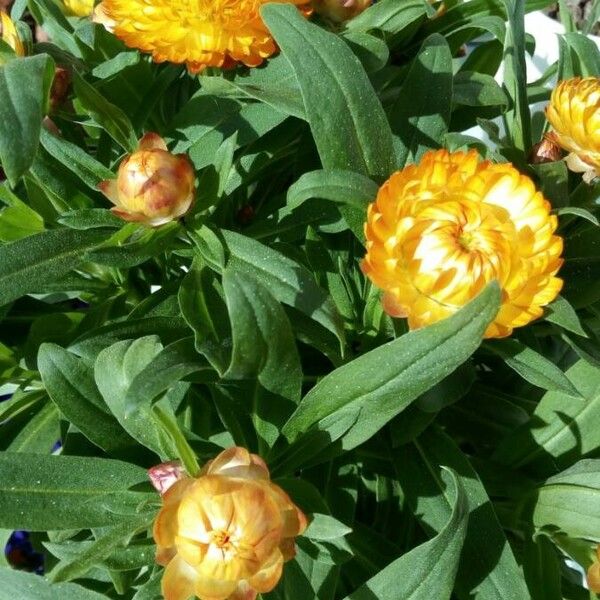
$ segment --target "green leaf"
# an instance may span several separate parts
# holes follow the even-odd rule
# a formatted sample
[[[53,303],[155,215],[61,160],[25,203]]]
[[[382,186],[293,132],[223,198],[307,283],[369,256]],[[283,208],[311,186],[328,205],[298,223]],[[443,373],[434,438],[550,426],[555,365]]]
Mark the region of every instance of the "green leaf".
[[[225,375],[226,378],[237,379],[257,378],[264,388],[297,404],[300,400],[302,381],[302,371],[291,325],[282,307],[266,287],[256,279],[236,269],[234,263],[223,272],[223,286],[231,323],[233,343],[231,363]]]
[[[425,40],[419,53],[413,61],[396,101],[389,111],[392,128],[396,138],[399,165],[403,166],[408,162],[418,161],[426,150],[440,147],[448,130],[452,105],[452,56],[447,42],[440,34],[434,34]],[[417,103],[414,98],[420,98]]]
[[[73,74],[73,82],[75,91],[78,99],[83,107],[95,121],[97,123],[106,130],[109,135],[127,152],[132,152],[136,149],[138,142],[136,134],[130,121],[126,114],[119,108],[104,98],[92,85],[88,83],[75,71]]]
[[[179,289],[178,298],[181,313],[194,332],[195,344],[197,351],[204,355],[221,376],[225,373],[231,361],[231,332],[225,302],[217,290],[216,277],[211,270],[201,265],[199,260],[195,260],[182,282]]]
[[[230,255],[230,261],[235,262],[236,269],[255,278],[266,287],[277,300],[299,310],[335,334],[343,345],[345,337],[343,322],[333,303],[326,293],[318,286],[312,274],[308,269],[280,253],[252,239],[234,232],[223,230],[222,234]]]
[[[396,167],[390,129],[382,107],[364,70],[359,61],[345,43],[334,34],[308,22],[294,6],[267,4],[261,8],[261,15],[284,55],[290,63],[299,83],[309,123],[324,169],[346,169],[377,178],[387,178]]]
[[[84,252],[98,245],[108,236],[103,230],[80,232],[81,231],[60,229],[45,231],[0,247],[0,306],[8,303],[26,294],[35,292],[41,289],[46,282],[50,283],[63,276],[81,263]]]
[[[66,456],[48,456],[33,454],[2,452],[0,456],[0,504],[3,508],[0,514],[0,528],[38,531],[88,528],[115,524],[132,518],[138,506],[154,496],[147,493],[128,491],[131,487],[147,480],[146,470],[134,465],[109,459]]]
[[[507,95],[491,75],[469,71],[459,71],[454,78],[452,103],[475,107],[488,106],[507,106],[509,102]]]
[[[526,541],[523,564],[526,580],[533,600],[563,600],[561,588],[561,560],[556,548],[549,538],[544,535],[539,535],[534,538]]]
[[[360,174],[349,171],[335,170],[319,170],[303,174],[288,190],[287,197],[287,204],[291,207],[297,206],[309,199],[314,198],[329,200],[344,205],[351,206],[358,209],[364,213],[364,220],[366,220],[366,209],[369,203],[375,199],[379,187],[370,179]]]
[[[389,34],[398,34],[404,29],[411,25],[419,25],[425,17],[427,13],[427,8],[425,3],[420,0],[403,0],[401,3],[396,0],[381,0],[348,22],[345,27],[350,31],[367,32],[374,30],[379,30]]]
[[[83,361],[71,353],[54,344],[46,343],[41,346],[38,355],[38,367],[45,387],[50,397],[64,416],[80,430],[90,441],[109,453],[118,453],[133,445],[134,441],[122,428],[110,413],[95,384],[92,371]]]
[[[128,393],[136,378],[161,353],[162,345],[156,336],[147,336],[133,340],[126,340],[118,342],[101,351],[95,362],[94,373],[96,383],[108,407],[124,429],[137,441],[163,458],[167,458],[163,444],[151,413],[151,398],[145,398],[143,403],[132,404],[128,399]],[[132,399],[138,400],[137,393]]]
[[[513,338],[489,342],[487,346],[491,351],[504,359],[505,363],[527,381],[534,385],[550,391],[560,391],[574,398],[582,399],[576,388],[560,369],[553,363],[542,355]]]
[[[49,574],[49,578],[53,583],[69,581],[84,576],[90,568],[104,561],[119,546],[125,545],[137,532],[147,529],[155,516],[151,513],[130,518],[125,522],[109,529],[107,533],[100,536],[94,542],[71,559],[61,561]]]
[[[466,533],[469,516],[469,505],[463,484],[455,473],[449,469],[456,492],[454,503],[449,520],[437,536],[398,558],[360,588],[348,596],[345,600],[371,600],[378,598],[389,600],[449,600],[452,594],[455,578]]]
[[[597,499],[600,492],[600,459],[579,461],[562,473],[547,480],[537,492],[537,496],[534,501],[533,522],[537,528],[543,528],[558,529],[571,537],[590,539],[600,542],[600,504]]]
[[[318,452],[324,443],[329,444],[341,437],[342,447],[348,449],[355,447],[369,438],[420,395],[452,372],[476,350],[488,325],[497,316],[500,300],[499,287],[493,282],[475,299],[451,317],[427,327],[407,334],[357,358],[326,376],[304,397],[297,410],[283,428],[283,433],[290,442],[307,443],[306,455]],[[312,428],[313,435],[302,436]],[[344,420],[347,424],[341,429]]]
[[[42,120],[46,114],[50,89],[55,69],[53,60],[46,54],[12,60],[0,67],[0,161],[10,183],[13,187],[19,178],[27,171],[32,164],[38,149]]]
[[[544,319],[580,336],[588,337],[587,333],[583,328],[575,310],[567,300],[563,296],[558,296],[555,301],[548,305],[546,314]]]
[[[0,579],[3,583],[0,587],[0,600],[30,599],[41,600],[106,600],[106,596],[100,594],[73,583],[52,584],[39,575],[0,567]]]
[[[97,161],[92,157],[83,149],[59,136],[51,133],[45,129],[42,129],[40,140],[46,151],[62,164],[70,170],[90,188],[96,190],[99,182],[109,179],[113,179],[115,175],[101,163]]]
[[[312,513],[310,524],[303,534],[303,536],[314,540],[323,541],[331,540],[343,537],[351,533],[352,529],[328,514]]]
[[[524,579],[485,490],[469,461],[450,438],[436,427],[430,427],[413,443],[401,447],[392,457],[393,465],[412,512],[417,515],[427,531],[441,531],[449,518],[452,508],[446,485],[437,474],[439,466],[445,466],[458,473],[468,499],[469,511],[469,523],[457,574],[455,592],[459,600],[470,600],[474,598],[502,600],[530,599]]]
[[[504,85],[512,101],[513,109],[505,115],[505,122],[509,139],[515,147],[526,152],[532,147],[531,128],[531,117],[527,93],[525,34],[524,22],[525,0],[504,0],[508,21],[504,46]]]
[[[538,476],[552,473],[571,464],[574,457],[581,457],[596,451],[600,446],[600,431],[596,424],[600,418],[600,369],[581,359],[565,373],[584,399],[577,401],[563,392],[555,391],[546,393],[538,404],[529,421],[506,437],[496,450],[494,457],[498,462],[513,468],[520,468],[525,466]]]

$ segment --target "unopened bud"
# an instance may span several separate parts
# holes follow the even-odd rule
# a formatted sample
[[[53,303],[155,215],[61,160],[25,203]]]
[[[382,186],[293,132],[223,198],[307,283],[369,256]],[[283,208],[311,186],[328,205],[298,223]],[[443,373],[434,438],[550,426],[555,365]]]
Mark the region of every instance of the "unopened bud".
[[[186,476],[185,470],[179,461],[169,461],[171,462],[162,463],[148,469],[148,475],[153,486],[161,495],[164,495],[170,487],[178,481]]]
[[[539,164],[558,161],[562,158],[562,151],[554,133],[551,132],[544,135],[543,139],[532,148],[528,159],[530,164]]]
[[[126,221],[140,222],[152,226],[157,226],[181,217],[189,210],[193,202],[195,193],[195,177],[194,170],[188,158],[184,154],[175,155],[169,152],[163,139],[155,133],[147,133],[140,141],[137,151],[125,158],[119,166],[117,178],[101,182],[98,187],[115,206],[111,211]]]

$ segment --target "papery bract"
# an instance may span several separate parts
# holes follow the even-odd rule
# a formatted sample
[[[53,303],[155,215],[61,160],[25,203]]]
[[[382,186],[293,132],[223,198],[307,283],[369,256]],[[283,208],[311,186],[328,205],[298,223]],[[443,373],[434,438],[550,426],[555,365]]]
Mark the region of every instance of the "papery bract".
[[[600,174],[600,78],[594,77],[574,78],[561,81],[552,92],[550,103],[546,109],[546,116],[553,128],[557,141],[569,154],[566,159],[567,166],[573,171],[583,173],[584,181],[589,182]]]
[[[155,133],[147,133],[140,141],[137,151],[128,156],[121,162],[116,179],[106,180],[99,184],[99,188],[115,206],[111,211],[125,220],[141,222],[151,226],[157,226],[178,218],[184,215],[193,203],[195,191],[195,172],[189,160],[184,154],[175,155],[169,152],[163,139]]]
[[[275,587],[281,576],[284,562],[295,555],[294,538],[303,532],[307,523],[306,518],[281,488],[270,481],[268,470],[263,460],[239,446],[224,451],[206,465],[197,478],[185,477],[173,484],[163,496],[163,506],[154,523],[154,538],[157,544],[157,562],[166,566],[161,589],[166,600],[185,600],[194,594],[202,600],[254,600],[259,593],[267,593]]]
[[[209,66],[228,68],[238,63],[253,67],[259,65],[276,51],[275,42],[262,20],[259,10],[261,6],[275,0],[200,0],[190,3],[185,0],[105,0],[95,8],[95,21],[102,24],[124,42],[127,46],[151,53],[155,62],[185,63],[190,72],[197,73]],[[307,15],[310,11],[310,0],[282,0],[287,3],[295,4]]]
[[[485,333],[485,337],[503,337],[542,315],[543,307],[555,299],[563,283],[555,276],[561,265],[562,239],[554,234],[557,227],[557,217],[550,214],[550,204],[535,187],[532,181],[509,164],[495,164],[481,160],[476,151],[450,153],[445,150],[427,152],[420,162],[395,173],[383,184],[374,203],[369,206],[366,227],[367,253],[362,264],[363,271],[384,293],[384,309],[394,316],[407,317],[410,328],[420,328],[451,315],[471,300],[492,280],[498,280],[502,290],[502,303],[499,313]]]

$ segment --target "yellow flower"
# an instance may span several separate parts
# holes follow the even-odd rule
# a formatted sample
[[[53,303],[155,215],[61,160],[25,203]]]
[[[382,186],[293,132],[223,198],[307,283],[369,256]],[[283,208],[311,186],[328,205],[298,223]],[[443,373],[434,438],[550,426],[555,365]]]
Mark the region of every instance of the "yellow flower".
[[[270,481],[268,469],[262,459],[242,448],[234,447],[224,451],[206,465],[197,479],[186,477],[171,485],[163,497],[163,506],[154,523],[154,538],[157,544],[157,562],[166,566],[161,589],[166,600],[186,600],[194,594],[202,600],[254,600],[258,593],[267,593],[276,586],[281,576],[284,561],[291,559],[295,553],[294,538],[303,532],[307,523],[306,518],[281,488]]]
[[[371,5],[373,0],[313,0],[313,6],[318,13],[334,22],[341,23],[355,17],[361,13]]]
[[[562,239],[554,235],[558,219],[550,214],[550,206],[528,177],[521,174],[510,164],[495,164],[481,160],[476,151],[450,153],[445,150],[427,152],[418,165],[411,165],[396,173],[381,187],[374,203],[369,206],[365,228],[367,253],[362,264],[363,271],[384,293],[384,308],[392,316],[407,317],[410,329],[420,328],[451,315],[477,295],[489,281],[497,280],[502,288],[502,305],[497,317],[484,334],[487,338],[509,336],[514,327],[522,326],[542,315],[542,307],[557,297],[563,282],[554,276],[561,265]]]
[[[91,15],[93,11],[94,7],[94,0],[63,0],[63,3],[67,9],[68,13],[80,17],[87,17]]]
[[[550,103],[546,109],[546,115],[555,132],[557,141],[569,154],[566,159],[567,166],[573,171],[584,173],[584,181],[589,182],[600,174],[600,78],[592,77],[585,78],[574,78],[561,81],[552,93]]]
[[[185,155],[174,155],[169,152],[163,139],[155,133],[147,133],[140,141],[137,151],[125,158],[119,166],[117,178],[101,182],[98,187],[115,206],[111,211],[125,220],[141,222],[151,226],[157,226],[178,218],[187,212],[193,203],[195,192],[195,176],[193,167]]]
[[[151,53],[155,62],[185,63],[191,73],[198,73],[208,66],[229,68],[239,62],[251,67],[259,65],[276,51],[276,45],[260,16],[259,10],[262,5],[275,0],[185,0],[105,0],[96,7],[94,20],[102,24],[124,42],[127,46]],[[278,0],[299,6],[306,15],[310,13],[310,0]]]
[[[0,14],[1,36],[2,40],[12,48],[17,56],[25,56],[25,49],[23,44],[19,37],[13,22],[6,12],[0,9]]]

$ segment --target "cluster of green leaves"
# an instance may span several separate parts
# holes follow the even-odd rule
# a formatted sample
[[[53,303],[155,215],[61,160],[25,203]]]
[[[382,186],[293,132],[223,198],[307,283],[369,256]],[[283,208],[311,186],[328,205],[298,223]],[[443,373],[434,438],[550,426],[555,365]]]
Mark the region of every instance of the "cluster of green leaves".
[[[18,19],[26,8],[52,37],[24,58],[9,57],[0,70],[0,160],[8,181],[0,186],[0,390],[12,396],[0,405],[0,542],[16,528],[32,531],[46,558],[46,579],[0,566],[0,599],[97,600],[103,598],[160,599],[160,577],[149,527],[161,502],[148,483],[145,469],[164,460],[181,459],[190,473],[222,449],[236,443],[264,456],[275,479],[311,517],[311,523],[271,600],[589,599],[579,568],[588,568],[600,536],[600,310],[600,233],[596,216],[600,185],[585,186],[559,162],[530,167],[525,156],[545,125],[529,106],[548,97],[551,78],[600,73],[600,53],[584,35],[573,32],[561,37],[561,58],[538,83],[526,84],[524,54],[533,49],[523,26],[523,12],[544,7],[546,0],[450,0],[441,11],[422,0],[381,0],[337,32],[303,19],[292,5],[267,4],[261,13],[282,51],[261,68],[188,75],[182,66],[154,64],[90,21],[65,18],[52,0],[16,1],[12,16]],[[450,319],[412,333],[383,312],[379,293],[360,272],[366,206],[389,173],[441,145],[453,149],[475,147],[493,160],[510,160],[535,179],[558,211],[565,240],[564,293],[540,320],[507,340],[482,342],[482,334],[497,312],[501,296],[495,283]],[[199,176],[195,209],[180,222],[152,229],[116,220],[97,188],[146,130],[162,134],[173,151],[188,153]],[[62,135],[43,128],[55,65],[70,69],[73,85],[67,102],[50,116]],[[493,137],[494,149],[461,133],[478,122]],[[505,58],[504,85],[492,78]],[[493,120],[498,116],[507,124],[503,138]]]

